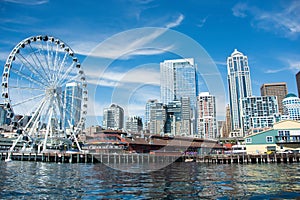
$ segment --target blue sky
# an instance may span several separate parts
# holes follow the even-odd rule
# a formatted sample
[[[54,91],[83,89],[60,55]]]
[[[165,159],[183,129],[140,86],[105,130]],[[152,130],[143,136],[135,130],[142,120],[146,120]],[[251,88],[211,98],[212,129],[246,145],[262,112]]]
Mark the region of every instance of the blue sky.
[[[226,60],[235,48],[248,56],[252,83],[253,95],[260,95],[259,89],[263,83],[282,82],[287,82],[289,92],[297,93],[295,75],[300,69],[300,1],[224,1],[220,0],[202,1],[195,0],[191,1],[176,0],[172,1],[162,0],[94,1],[90,0],[82,1],[76,0],[70,1],[62,0],[58,1],[50,0],[0,0],[0,65],[3,66],[11,50],[24,38],[35,35],[51,35],[59,38],[69,45],[78,56],[86,74],[90,89],[90,103],[89,116],[101,116],[103,109],[111,103],[119,103],[124,107],[128,115],[143,115],[146,101],[150,98],[159,98],[159,62],[168,59],[174,59],[184,57],[193,57],[197,52],[188,49],[193,41],[202,46],[203,56],[206,52],[214,63],[223,83],[223,90],[225,102],[228,101],[227,93]],[[199,62],[197,67],[201,70],[211,70],[215,66]],[[199,83],[200,91],[205,91],[209,88],[204,80]],[[224,115],[224,101],[219,104],[219,113],[220,119]],[[187,47],[178,46],[181,39],[187,43]],[[185,53],[178,53],[181,49],[186,49]],[[151,26],[158,29],[144,29]],[[98,122],[94,120],[91,124]]]

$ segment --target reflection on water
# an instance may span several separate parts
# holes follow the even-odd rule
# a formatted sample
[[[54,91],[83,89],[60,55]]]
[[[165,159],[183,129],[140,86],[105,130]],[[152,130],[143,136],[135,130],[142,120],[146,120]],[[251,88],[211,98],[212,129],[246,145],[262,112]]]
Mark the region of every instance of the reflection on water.
[[[197,163],[174,163],[160,170],[142,174],[122,172],[113,169],[101,164],[83,164],[28,162],[15,161],[7,163],[0,161],[0,197],[6,199],[75,199],[79,198],[88,199],[114,198],[133,199],[185,199],[189,198],[194,199],[231,199],[232,197],[240,199],[259,199],[282,198],[288,199],[300,197],[300,166],[298,163],[294,164],[281,164],[241,165],[235,164],[213,165],[209,165]]]

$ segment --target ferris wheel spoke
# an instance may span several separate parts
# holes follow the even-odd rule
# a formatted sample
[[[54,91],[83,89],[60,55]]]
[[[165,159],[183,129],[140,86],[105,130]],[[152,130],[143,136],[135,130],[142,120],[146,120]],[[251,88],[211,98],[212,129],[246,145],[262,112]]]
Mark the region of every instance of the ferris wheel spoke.
[[[56,47],[54,59],[54,65],[53,63],[54,69],[54,71],[58,71],[57,70],[58,56],[59,46],[57,43]]]
[[[43,72],[46,77],[46,78],[43,79],[49,80],[49,77],[45,70],[43,65],[39,57],[36,52],[36,50],[35,52],[33,48],[29,43],[29,45],[31,49],[31,50],[35,56],[35,57],[39,63],[40,64],[36,66],[40,66],[39,67]],[[39,55],[42,56],[40,52],[39,51]]]
[[[44,91],[45,89],[38,88],[26,87],[14,86],[10,86],[8,87],[12,89],[23,90],[28,91],[29,90],[33,90]]]
[[[22,101],[18,102],[14,104],[12,104],[13,107],[16,106],[29,102],[42,97],[46,95],[43,93],[42,94],[32,97]]]
[[[36,52],[31,51],[34,52],[29,54],[31,58],[34,63],[35,67],[36,65],[38,69],[39,68],[42,67],[38,64],[37,63],[36,59],[37,57],[35,53]],[[44,80],[47,80],[47,77],[46,77],[40,73],[38,74],[42,77],[43,77]],[[34,54],[36,58],[33,57]]]
[[[61,85],[63,82],[65,80],[72,70],[73,68],[74,70],[74,63],[75,65],[74,61],[68,68],[65,73],[64,73],[58,81],[59,81],[58,84],[59,85]]]
[[[76,74],[78,75],[71,77],[73,78],[67,79],[66,77],[62,83],[61,81],[61,85],[65,85],[65,84],[73,82],[79,80],[79,78],[82,76],[80,74]]]
[[[54,80],[54,73],[51,72],[55,70],[52,69],[51,71],[50,62],[51,60],[52,62],[52,56],[49,54],[51,54],[51,50],[49,46],[49,40],[47,43],[47,66],[49,73],[51,82],[52,81]]]
[[[47,79],[44,78],[42,74],[38,72],[30,62],[20,53],[18,55],[17,53],[17,58],[22,62],[24,66],[26,66],[28,70],[32,73],[39,79],[44,83],[47,83]]]
[[[66,58],[68,54],[67,51],[64,55],[63,59],[60,65],[59,64],[59,68],[57,74],[56,82],[60,80],[62,72],[62,70],[65,65]]]
[[[46,54],[47,53],[43,53],[44,59],[46,64],[45,67],[46,68],[48,69],[48,73],[51,74],[50,71],[50,69],[48,61],[49,61],[46,55]],[[41,41],[41,48],[43,52],[45,52],[45,51],[49,52],[48,47],[48,42],[47,45],[47,49],[45,49],[43,44]]]
[[[24,74],[21,72],[17,70],[13,69],[10,70],[17,75],[18,75],[23,78],[24,78],[29,81],[31,81],[31,82],[36,84],[42,87],[43,88],[47,87],[48,86],[44,83],[32,78],[29,76],[25,74]]]

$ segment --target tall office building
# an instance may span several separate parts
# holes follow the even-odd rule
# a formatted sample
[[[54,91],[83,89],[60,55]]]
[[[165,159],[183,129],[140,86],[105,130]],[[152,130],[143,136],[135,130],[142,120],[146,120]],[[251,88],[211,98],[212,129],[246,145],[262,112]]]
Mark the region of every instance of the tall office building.
[[[63,105],[65,109],[64,108],[63,119],[63,124],[64,128],[70,128],[70,122],[71,124],[71,125],[75,126],[79,123],[81,115],[81,109],[82,89],[79,83],[73,82],[66,84],[66,87],[64,92],[62,96],[63,98]]]
[[[128,118],[127,116],[126,123],[126,131],[128,131],[132,133],[139,133],[141,132],[143,127],[142,118],[137,116],[129,116]]]
[[[196,91],[197,93],[196,86],[197,88],[196,79],[196,69],[193,58],[188,58],[186,59],[166,60],[160,64],[160,77],[161,83],[160,87],[161,95],[161,99],[162,103],[167,104],[174,100],[180,100],[181,97],[190,97],[190,105],[194,110],[196,103]]]
[[[229,104],[226,106],[225,121],[222,128],[221,137],[226,138],[228,138],[230,136],[231,126],[230,108]]]
[[[198,135],[202,138],[208,139],[212,139],[217,138],[217,130],[216,109],[216,101],[215,96],[211,95],[207,92],[203,92],[202,94],[201,92],[197,98],[197,123]]]
[[[158,102],[156,103],[150,107],[150,134],[164,134],[165,125],[166,123],[166,109],[163,103],[158,103]]]
[[[290,119],[295,120],[300,120],[300,101],[299,96],[298,98],[295,94],[291,94],[291,93],[287,95],[286,96],[282,101],[283,105],[283,110],[284,114],[289,116]]]
[[[183,134],[182,131],[181,127],[182,123],[182,118],[181,107],[182,109],[181,101],[177,100],[175,101],[176,100],[169,102],[166,106],[166,121],[164,129],[164,133],[172,135],[179,135]]]
[[[236,130],[240,130],[242,128],[241,113],[241,106],[240,101],[242,98],[249,97],[252,95],[251,81],[250,76],[250,72],[248,64],[248,58],[240,52],[235,49],[231,56],[227,58],[228,83],[229,89],[230,110],[231,120],[231,129],[232,131]]]
[[[242,113],[243,129],[244,133],[252,129],[256,129],[259,128],[261,129],[267,127],[273,127],[273,125],[276,121],[275,122],[275,117],[278,113],[278,108],[277,97],[275,96],[265,96],[253,97],[254,96],[250,97],[243,98],[241,103],[242,105]]]
[[[147,101],[145,111],[145,121],[144,123],[146,132],[150,132],[150,114],[151,106],[154,106],[158,101],[155,99],[151,99]]]
[[[194,132],[192,128],[193,128],[192,119],[191,121],[192,115],[192,110],[190,106],[190,101],[189,97],[182,97],[181,100],[181,119],[182,117],[181,134],[184,135],[190,135]]]
[[[283,114],[283,110],[282,101],[284,99],[288,92],[287,85],[285,82],[280,82],[282,83],[267,83],[262,85],[260,89],[261,93],[261,96],[276,96],[277,98],[278,104],[278,108],[280,113]]]
[[[108,129],[119,130],[124,128],[124,112],[123,108],[118,105],[114,104],[112,104],[109,108],[105,108],[103,114],[103,121],[102,125],[104,129]]]

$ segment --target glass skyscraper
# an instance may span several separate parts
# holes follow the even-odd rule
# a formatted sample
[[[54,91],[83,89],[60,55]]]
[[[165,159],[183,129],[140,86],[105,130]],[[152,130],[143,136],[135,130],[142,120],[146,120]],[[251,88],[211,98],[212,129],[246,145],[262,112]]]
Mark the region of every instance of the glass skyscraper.
[[[235,49],[233,53],[227,59],[228,84],[229,90],[230,109],[231,123],[231,131],[235,130],[239,130],[242,128],[241,109],[241,99],[243,98],[252,96],[252,90],[251,85],[250,72],[248,64],[248,60],[247,56],[245,56],[240,52]]]
[[[160,76],[161,83],[160,87],[161,93],[161,99],[162,103],[167,104],[175,100],[180,100],[181,97],[189,97],[191,106],[194,110],[196,103],[196,69],[193,58],[188,58],[186,59],[166,60],[160,64]]]
[[[79,123],[81,115],[81,109],[82,89],[79,83],[73,82],[66,84],[65,92],[64,90],[63,97],[64,110],[63,117],[63,124],[64,128],[70,128],[69,121],[72,125],[76,126]]]

